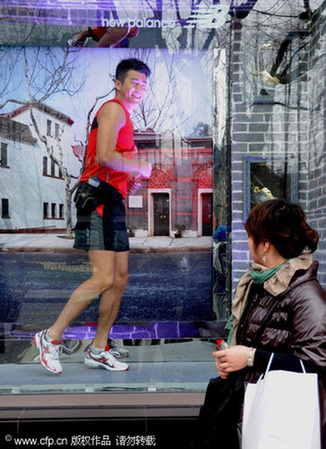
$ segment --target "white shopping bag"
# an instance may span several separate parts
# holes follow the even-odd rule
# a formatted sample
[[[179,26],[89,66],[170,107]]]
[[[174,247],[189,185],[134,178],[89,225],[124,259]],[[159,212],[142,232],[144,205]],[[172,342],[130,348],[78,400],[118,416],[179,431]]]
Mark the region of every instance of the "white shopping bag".
[[[265,374],[260,378],[256,384],[249,383],[246,388],[244,402],[242,444],[242,449],[321,449],[319,399],[317,374],[311,373],[306,373],[302,363],[303,373],[298,373],[286,371],[269,371],[274,354],[272,354]]]

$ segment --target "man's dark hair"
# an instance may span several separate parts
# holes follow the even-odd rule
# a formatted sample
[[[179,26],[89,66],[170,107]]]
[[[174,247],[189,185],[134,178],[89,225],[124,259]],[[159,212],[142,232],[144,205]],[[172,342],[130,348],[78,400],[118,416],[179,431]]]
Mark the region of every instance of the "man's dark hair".
[[[131,58],[129,59],[121,60],[116,69],[116,74],[115,79],[121,81],[121,83],[123,83],[126,77],[129,70],[132,70],[146,74],[147,77],[149,77],[151,73],[151,71],[147,65],[143,62],[135,58]]]

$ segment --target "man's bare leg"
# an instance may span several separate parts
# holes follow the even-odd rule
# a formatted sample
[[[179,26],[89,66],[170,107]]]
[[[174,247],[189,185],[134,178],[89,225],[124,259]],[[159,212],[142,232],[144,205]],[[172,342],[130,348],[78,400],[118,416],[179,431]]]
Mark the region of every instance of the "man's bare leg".
[[[92,269],[92,277],[80,285],[72,294],[55,323],[51,327],[48,332],[48,336],[52,339],[61,339],[63,332],[71,322],[75,319],[89,306],[91,302],[106,291],[111,289],[114,286],[116,259],[116,253],[111,251],[91,250],[88,253],[90,262]]]
[[[61,374],[62,368],[59,360],[60,350],[60,341],[64,331],[71,321],[78,317],[96,297],[102,295],[99,308],[100,316],[98,329],[96,335],[96,348],[101,351],[88,351],[84,362],[91,367],[102,367],[108,370],[120,371],[124,371],[128,369],[128,365],[117,361],[111,353],[102,353],[106,347],[109,333],[112,325],[117,315],[128,278],[128,252],[119,254],[109,251],[93,250],[89,252],[89,258],[92,268],[92,277],[79,286],[72,294],[57,320],[49,330],[38,332],[33,338],[34,344],[40,352],[40,360],[43,366],[55,374]]]
[[[113,286],[102,294],[99,307],[99,321],[95,337],[93,343],[93,347],[100,348],[105,348],[107,344],[111,328],[118,314],[123,294],[125,290],[128,280],[128,268],[129,252],[115,253],[115,276]]]

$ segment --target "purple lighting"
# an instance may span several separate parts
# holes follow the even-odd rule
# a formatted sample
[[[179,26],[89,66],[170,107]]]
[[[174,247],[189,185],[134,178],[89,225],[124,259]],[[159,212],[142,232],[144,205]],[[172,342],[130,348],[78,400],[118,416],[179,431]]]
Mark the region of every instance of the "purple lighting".
[[[140,28],[173,28],[178,25],[185,27],[204,26],[204,28],[217,28],[224,25],[225,17],[228,13],[230,4],[229,0],[224,0],[223,5],[214,5],[212,0],[201,1],[195,7],[190,0],[180,0],[176,2],[172,0],[162,2],[159,7],[155,1],[131,0],[83,0],[36,0],[32,1],[16,0],[4,0],[0,8],[0,18],[8,23],[25,23],[41,25],[82,26],[125,26],[130,21]]]
[[[119,324],[113,325],[110,335],[111,339],[137,340],[138,339],[172,339],[195,338],[200,336],[199,330],[204,324],[202,323],[190,322],[183,322],[177,321],[175,322],[156,322],[140,324]],[[83,326],[68,327],[64,333],[63,338],[67,340],[91,340],[94,338],[96,330],[96,323],[90,323]],[[35,333],[37,329],[28,331],[19,328],[19,327],[8,330],[7,334],[12,338],[19,340],[31,339]]]
[[[6,21],[10,22],[55,25],[98,26],[105,26],[105,21],[111,20],[115,20],[115,26],[122,26],[128,19],[135,20],[142,20],[152,18],[154,12],[151,6],[146,4],[140,0],[98,0],[87,0],[83,1],[77,0],[41,0],[37,1],[11,0],[5,0],[0,8],[0,17]],[[170,9],[165,7],[164,15],[166,19],[172,18],[170,14],[175,12],[175,6],[170,5]],[[186,7],[188,15],[189,11],[188,2],[183,0],[178,10],[182,11]],[[163,11],[159,11],[161,16]]]

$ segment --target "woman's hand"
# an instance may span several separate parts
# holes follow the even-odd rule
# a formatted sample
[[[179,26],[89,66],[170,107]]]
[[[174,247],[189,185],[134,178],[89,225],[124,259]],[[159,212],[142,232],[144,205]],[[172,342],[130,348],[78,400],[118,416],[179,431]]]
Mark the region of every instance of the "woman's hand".
[[[245,346],[240,345],[236,345],[224,350],[220,350],[212,353],[215,359],[217,370],[221,378],[226,379],[230,372],[241,370],[247,366],[247,359],[249,352],[250,348]],[[252,355],[254,359],[255,352],[255,348]]]

